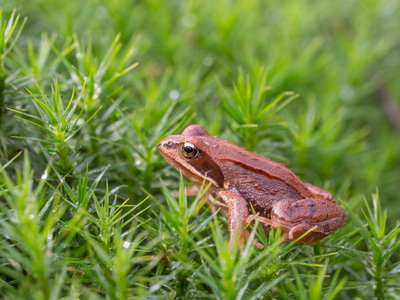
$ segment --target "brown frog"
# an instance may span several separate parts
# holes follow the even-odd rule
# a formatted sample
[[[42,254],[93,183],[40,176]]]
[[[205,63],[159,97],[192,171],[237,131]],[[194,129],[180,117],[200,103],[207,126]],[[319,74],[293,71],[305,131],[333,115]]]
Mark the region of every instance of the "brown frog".
[[[314,229],[298,242],[313,244],[346,224],[346,214],[343,208],[337,205],[332,194],[310,184],[305,183],[283,164],[275,162],[270,159],[251,152],[232,143],[215,136],[211,136],[201,125],[191,125],[185,129],[181,135],[171,135],[162,140],[158,145],[158,150],[167,162],[182,173],[199,188],[205,180],[210,186],[205,195],[209,201],[222,209],[228,217],[229,230],[230,234],[229,249],[232,250],[236,234],[239,234],[239,249],[242,254],[244,239],[249,233],[244,229],[248,223],[257,220],[266,225],[281,229],[286,236],[286,240],[295,240],[309,230]],[[195,194],[196,190],[192,189],[188,194]],[[252,215],[252,207],[257,214]],[[257,246],[262,247],[258,242]]]

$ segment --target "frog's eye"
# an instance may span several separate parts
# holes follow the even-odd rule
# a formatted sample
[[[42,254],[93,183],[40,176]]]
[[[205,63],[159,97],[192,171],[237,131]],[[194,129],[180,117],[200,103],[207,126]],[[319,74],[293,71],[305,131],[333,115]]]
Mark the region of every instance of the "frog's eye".
[[[199,151],[197,147],[193,144],[188,142],[184,142],[181,149],[183,156],[185,156],[187,158],[194,158],[198,155]]]

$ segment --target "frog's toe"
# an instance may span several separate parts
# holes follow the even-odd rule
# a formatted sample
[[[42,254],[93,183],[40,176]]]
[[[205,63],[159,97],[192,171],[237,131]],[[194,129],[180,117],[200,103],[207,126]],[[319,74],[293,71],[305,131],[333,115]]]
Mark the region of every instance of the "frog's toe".
[[[296,242],[301,243],[306,243],[310,245],[314,245],[315,244],[320,240],[328,235],[327,233],[321,232],[321,228],[317,225],[312,226],[312,225],[304,223],[300,223],[292,227],[289,231],[287,236],[287,240],[292,241],[299,239],[302,235],[303,236],[301,239]],[[304,237],[303,235],[306,233],[307,233]]]
[[[258,248],[261,249],[265,248],[264,247],[261,243],[254,239],[250,242]],[[250,232],[247,230],[245,230],[245,236],[246,240],[249,240],[250,236]]]
[[[311,229],[315,229],[317,227],[312,227],[307,224],[300,224],[293,226],[288,233],[288,240],[292,241],[298,238],[304,234]]]

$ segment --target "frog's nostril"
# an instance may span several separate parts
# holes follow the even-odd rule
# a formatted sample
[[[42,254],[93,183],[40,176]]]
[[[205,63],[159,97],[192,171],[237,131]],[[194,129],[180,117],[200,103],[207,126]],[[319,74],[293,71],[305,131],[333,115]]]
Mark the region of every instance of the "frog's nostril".
[[[173,147],[173,143],[170,141],[166,142],[164,142],[163,145],[165,148],[172,148]]]

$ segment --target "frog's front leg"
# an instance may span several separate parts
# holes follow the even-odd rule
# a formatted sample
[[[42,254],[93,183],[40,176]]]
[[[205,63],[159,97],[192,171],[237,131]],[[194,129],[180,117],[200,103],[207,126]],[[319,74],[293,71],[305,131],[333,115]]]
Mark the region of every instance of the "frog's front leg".
[[[213,214],[214,213],[218,210],[217,209],[216,207],[221,208],[220,209],[222,213],[225,217],[229,218],[229,211],[228,207],[221,202],[210,200],[206,199],[208,198],[203,197],[201,201],[203,201],[210,206],[211,206],[211,210]],[[199,192],[199,190],[197,186],[193,185],[194,186],[186,187],[186,194],[189,196],[196,196]],[[261,249],[265,248],[262,244],[255,240],[250,241],[257,247]],[[244,231],[244,236],[247,241],[250,237],[250,232],[247,230]],[[180,192],[176,192],[175,194],[174,192],[174,197],[178,197],[179,193]]]
[[[239,250],[242,255],[243,250],[244,238],[245,227],[247,223],[246,221],[248,216],[248,209],[246,200],[242,197],[232,192],[227,191],[219,193],[220,198],[226,203],[229,209],[228,212],[228,223],[230,236],[229,243],[229,250],[232,251],[236,235],[240,236],[239,237]]]
[[[247,221],[255,219],[265,224],[270,225],[275,228],[280,227],[282,232],[287,234],[287,240],[295,240],[311,229],[314,230],[298,242],[308,243],[312,245],[321,239],[340,228],[346,224],[346,214],[343,208],[330,201],[326,200],[310,198],[300,200],[285,198],[274,203],[272,209],[270,219],[260,216],[250,216]]]

